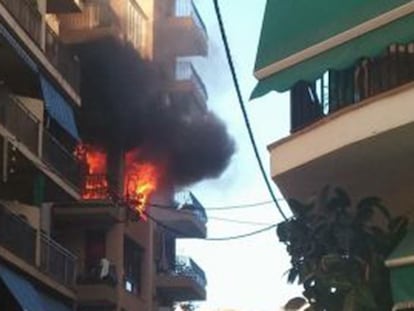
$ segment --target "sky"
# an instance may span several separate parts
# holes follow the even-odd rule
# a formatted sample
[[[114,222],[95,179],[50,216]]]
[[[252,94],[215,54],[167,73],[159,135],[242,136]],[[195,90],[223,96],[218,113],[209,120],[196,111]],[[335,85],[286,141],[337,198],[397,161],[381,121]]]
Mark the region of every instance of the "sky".
[[[274,229],[258,235],[240,240],[220,242],[197,240],[178,240],[177,252],[192,257],[205,270],[208,282],[206,302],[198,304],[202,310],[214,310],[220,308],[225,308],[249,311],[277,311],[290,298],[298,295],[301,291],[298,286],[287,284],[285,272],[289,269],[289,259],[283,244],[279,243]],[[209,37],[209,57],[196,59],[196,66],[206,85],[209,95],[208,105],[227,125],[229,132],[236,141],[237,151],[227,169],[220,178],[206,181],[194,185],[190,189],[206,208],[269,201],[270,197],[261,175],[251,146],[228,68],[214,10],[213,0],[195,0],[207,28]],[[253,73],[254,64],[264,10],[266,0],[219,0],[220,6],[234,62],[256,141],[265,167],[269,172],[269,156],[267,145],[289,134],[289,109],[288,94],[278,94],[274,92],[254,101],[249,101],[249,96],[256,83]],[[282,219],[273,203],[253,208],[221,211],[207,211],[210,217],[219,217],[258,222],[264,225],[258,226],[237,224],[211,219],[208,223],[208,237],[223,237],[241,234],[260,229],[268,224],[279,223]],[[280,201],[284,210],[289,213],[284,201]],[[276,197],[282,198],[275,186]]]

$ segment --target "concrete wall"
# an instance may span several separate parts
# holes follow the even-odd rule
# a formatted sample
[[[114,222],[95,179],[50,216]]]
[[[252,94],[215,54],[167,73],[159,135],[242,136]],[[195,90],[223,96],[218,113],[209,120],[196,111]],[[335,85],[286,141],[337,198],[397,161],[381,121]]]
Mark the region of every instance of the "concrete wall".
[[[19,99],[26,109],[28,109],[43,125],[44,115],[44,103],[42,100],[34,98],[18,96],[17,98]]]
[[[24,204],[17,201],[0,201],[4,206],[8,208],[11,212],[17,215],[22,215],[33,228],[40,229],[40,208],[33,206]]]

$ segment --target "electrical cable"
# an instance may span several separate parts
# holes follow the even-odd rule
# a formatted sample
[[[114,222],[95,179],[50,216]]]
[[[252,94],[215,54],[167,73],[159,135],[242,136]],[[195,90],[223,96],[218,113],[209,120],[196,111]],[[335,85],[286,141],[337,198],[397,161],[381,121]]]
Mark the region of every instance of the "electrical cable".
[[[217,211],[222,211],[236,209],[244,209],[254,207],[262,206],[270,204],[274,204],[274,200],[270,200],[266,201],[250,203],[249,203],[233,205],[213,206],[207,207],[203,205],[204,210]],[[165,208],[169,208],[173,207],[174,209],[174,206],[155,203],[151,203],[149,204],[158,207]],[[276,200],[281,201],[287,201],[283,198],[279,198]]]
[[[278,226],[276,225],[278,224],[273,224],[266,227],[253,231],[242,234],[231,236],[224,237],[202,238],[195,238],[197,239],[207,241],[227,241],[241,239],[246,238],[260,234],[268,231]],[[149,219],[170,233],[171,233],[178,236],[186,236],[186,234],[163,223],[155,218],[147,212],[143,210],[143,214]],[[191,238],[195,237],[191,237],[187,236],[187,237]]]
[[[208,219],[232,223],[244,225],[264,226],[269,226],[272,224],[268,223],[258,222],[253,221],[249,221],[233,219],[220,217],[210,216],[208,216]]]
[[[235,219],[220,217],[213,216],[207,215],[208,219],[221,221],[226,222],[234,223],[239,224],[250,225],[254,225],[267,226],[271,225],[270,223],[256,222],[252,221],[248,221]],[[165,209],[172,210],[177,210],[176,206],[170,206],[155,204],[151,203],[147,203],[148,206]]]
[[[223,42],[228,63],[239,103],[246,126],[252,147],[263,178],[267,187],[269,193],[277,209],[281,215],[284,220],[288,220],[277,200],[270,183],[267,177],[267,174],[265,170],[262,162],[260,156],[255,140],[243,99],[238,81],[234,64],[232,58],[221,14],[218,2],[218,0],[213,0],[215,11],[217,18],[220,30],[221,35]]]
[[[271,225],[270,223],[256,222],[252,221],[248,221],[235,219],[220,217],[212,216],[208,215],[208,219],[216,220],[226,222],[234,223],[238,224],[253,225],[267,226]],[[172,210],[176,210],[178,209],[174,206],[158,205],[160,204],[147,203],[148,206],[164,209]]]

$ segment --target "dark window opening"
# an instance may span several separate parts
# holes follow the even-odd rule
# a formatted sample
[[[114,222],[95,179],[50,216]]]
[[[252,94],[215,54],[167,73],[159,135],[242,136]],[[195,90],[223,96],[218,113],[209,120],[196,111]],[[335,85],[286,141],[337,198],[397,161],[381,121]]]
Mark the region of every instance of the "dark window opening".
[[[104,232],[98,231],[86,231],[85,248],[85,270],[87,274],[92,275],[96,272],[97,274],[99,269],[101,258],[105,258],[106,250],[106,243],[105,238],[106,236]]]
[[[136,295],[140,294],[141,290],[142,268],[143,253],[143,249],[136,243],[131,239],[125,236],[124,241],[124,289],[128,292],[132,293]]]

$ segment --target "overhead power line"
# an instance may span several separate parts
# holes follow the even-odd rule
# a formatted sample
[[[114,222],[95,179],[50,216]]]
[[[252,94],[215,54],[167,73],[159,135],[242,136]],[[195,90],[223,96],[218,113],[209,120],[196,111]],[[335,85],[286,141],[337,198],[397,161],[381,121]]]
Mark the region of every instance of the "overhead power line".
[[[212,206],[207,206],[207,207],[203,205],[203,208],[207,211],[222,211],[236,209],[244,209],[261,206],[272,204],[274,204],[274,200],[267,200],[269,201],[265,201],[250,203],[245,203],[233,205]],[[148,204],[151,206],[163,208],[176,208],[176,206],[172,205],[168,205],[156,203],[153,202]],[[276,200],[281,201],[285,201],[285,199],[283,198],[279,198]]]
[[[231,74],[238,99],[239,103],[246,126],[256,159],[262,175],[270,195],[276,207],[284,220],[288,220],[277,200],[270,183],[267,177],[267,174],[265,170],[262,162],[260,156],[257,146],[249,120],[246,108],[245,107],[244,102],[239,85],[235,68],[232,58],[223,22],[218,2],[218,0],[213,0],[216,14],[220,30],[221,35],[223,42],[228,63],[230,68]]]
[[[208,216],[209,221],[210,219],[220,221],[232,223],[246,225],[265,226],[269,226],[273,224],[267,223],[259,222],[243,220],[234,219],[219,217],[212,216]]]
[[[212,216],[208,215],[208,219],[216,220],[226,222],[234,223],[238,224],[253,225],[267,226],[272,225],[269,223],[258,222],[252,221],[242,220],[229,218],[219,217]],[[161,205],[152,203],[148,203],[148,206],[150,206],[163,209],[172,210],[176,210],[178,209],[174,206]]]
[[[225,241],[236,240],[251,237],[268,231],[273,229],[277,227],[277,224],[273,224],[263,228],[253,231],[237,235],[222,237],[197,238],[197,239],[207,241]],[[143,213],[148,219],[152,221],[156,224],[161,227],[168,232],[178,236],[185,236],[187,235],[182,232],[178,230],[167,225],[155,218],[150,214],[148,212],[144,211]],[[188,236],[190,238],[194,238],[192,237]]]

